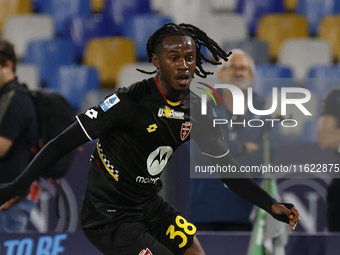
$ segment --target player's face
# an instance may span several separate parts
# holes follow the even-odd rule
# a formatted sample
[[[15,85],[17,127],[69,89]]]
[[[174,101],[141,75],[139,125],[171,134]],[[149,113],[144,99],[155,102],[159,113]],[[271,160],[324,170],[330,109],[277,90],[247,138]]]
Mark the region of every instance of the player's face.
[[[163,40],[163,46],[159,53],[153,56],[153,63],[157,68],[157,72],[158,78],[160,85],[164,91],[165,95],[170,94],[182,93],[188,90],[195,71],[196,63],[196,47],[194,41],[190,37],[186,36],[173,36],[167,37]]]

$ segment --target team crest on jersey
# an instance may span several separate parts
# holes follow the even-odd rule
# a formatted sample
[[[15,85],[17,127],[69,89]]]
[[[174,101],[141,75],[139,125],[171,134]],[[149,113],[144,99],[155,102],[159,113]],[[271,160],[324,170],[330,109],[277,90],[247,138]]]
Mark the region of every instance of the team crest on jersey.
[[[138,253],[140,254],[138,255],[153,255],[151,251],[147,248],[145,249],[144,249]]]
[[[182,124],[180,133],[182,141],[184,141],[188,136],[190,132],[192,127],[192,122],[191,124],[188,120],[187,122],[183,123]]]
[[[105,112],[111,108],[113,106],[117,104],[120,100],[116,94],[114,94],[112,95],[105,100],[105,101],[100,104],[100,106],[104,112]]]
[[[182,112],[176,111],[167,106],[163,107],[165,108],[159,108],[158,117],[163,117],[175,119],[184,119],[184,112]]]

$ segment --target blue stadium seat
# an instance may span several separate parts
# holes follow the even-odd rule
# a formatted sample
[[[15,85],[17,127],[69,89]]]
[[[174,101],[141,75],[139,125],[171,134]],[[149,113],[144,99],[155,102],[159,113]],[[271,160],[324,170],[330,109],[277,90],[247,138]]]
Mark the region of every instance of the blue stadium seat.
[[[141,15],[137,15],[129,18],[123,28],[122,34],[127,37],[131,38],[134,42],[136,46],[138,61],[147,61],[146,45],[149,37],[156,30],[164,24],[169,22],[173,22],[171,18],[167,16],[155,14],[145,14]]]
[[[276,64],[262,64],[256,66],[256,71],[255,80],[253,85],[254,91],[258,93],[265,99],[272,93],[272,88],[274,87],[278,88],[278,93],[282,87],[290,87],[294,86],[293,79],[293,73],[290,67]]]
[[[53,17],[55,25],[55,30],[58,35],[65,35],[65,29],[67,20],[75,15],[91,14],[91,9],[90,0],[71,0],[73,1],[67,0],[45,0],[41,6],[41,11],[50,15]]]
[[[222,46],[223,49],[228,52],[233,49],[237,48],[243,50],[249,54],[254,60],[256,65],[257,64],[263,64],[268,63],[270,62],[270,58],[269,47],[268,43],[264,41],[252,38],[250,39],[238,41],[233,41],[225,43]]]
[[[249,26],[249,31],[251,35],[254,35],[255,31],[256,31],[257,21],[261,16],[266,14],[269,13],[283,13],[284,11],[284,4],[283,0],[274,0],[276,1],[268,0],[239,0],[237,4],[236,11],[237,12],[242,13]]]
[[[69,19],[66,25],[65,37],[71,39],[74,44],[77,57],[80,58],[83,56],[84,51],[87,41],[93,38],[98,37],[102,37],[106,35],[105,29],[103,23],[103,18],[102,14],[91,14],[89,15],[83,15],[75,16]]]
[[[315,35],[317,32],[319,23],[323,16],[331,14],[334,13],[335,3],[339,1],[331,0],[326,1],[304,0],[299,0],[295,11],[298,14],[305,16],[308,21],[309,25],[309,30],[311,34],[311,35]]]
[[[293,74],[291,69],[290,67],[277,64],[270,64],[266,64],[257,65],[256,68],[256,77],[259,78],[293,78]]]
[[[340,1],[334,1],[333,12],[335,14],[339,14],[340,12]]]
[[[54,75],[55,79],[53,79],[48,87],[49,89],[53,89],[61,94],[68,100],[72,107],[73,111],[77,112],[79,109],[83,99],[84,99],[86,94],[90,91],[99,89],[100,84],[99,81],[98,71],[94,68],[85,66],[73,65],[65,65],[56,70]]]
[[[31,5],[34,12],[38,13],[42,11],[42,6],[46,0],[31,0]]]
[[[304,83],[304,87],[309,90],[311,91],[311,93],[315,94],[320,102],[321,102],[324,97],[331,88],[336,87],[340,85],[340,66],[338,65],[318,65],[311,67],[308,71],[307,78]]]
[[[123,28],[125,24],[129,18],[139,14],[144,14],[151,13],[151,9],[149,0],[106,0],[104,8],[102,12],[103,13],[104,23],[109,32],[109,35],[121,35]]]
[[[308,71],[307,77],[310,78],[340,78],[340,65],[318,65],[310,68]]]
[[[32,41],[28,44],[27,53],[24,59],[25,63],[35,64],[39,68],[40,78],[43,87],[50,83],[54,78],[54,71],[62,65],[70,65],[75,63],[76,58],[73,44],[70,40],[62,38],[57,38],[50,40],[38,40]]]

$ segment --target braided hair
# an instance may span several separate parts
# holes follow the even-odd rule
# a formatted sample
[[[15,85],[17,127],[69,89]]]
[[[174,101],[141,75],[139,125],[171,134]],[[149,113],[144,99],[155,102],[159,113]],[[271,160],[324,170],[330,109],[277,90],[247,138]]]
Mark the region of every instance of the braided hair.
[[[226,61],[228,61],[228,58],[231,54],[231,52],[227,53],[213,40],[203,31],[195,26],[188,24],[182,23],[178,25],[173,23],[166,23],[152,34],[149,39],[146,46],[147,54],[148,58],[148,62],[152,62],[152,55],[160,51],[163,41],[166,37],[173,36],[187,36],[193,39],[196,45],[196,65],[195,74],[200,77],[205,78],[209,75],[214,73],[206,71],[202,68],[203,60],[214,65],[220,65],[219,59],[221,58]],[[208,59],[201,51],[201,46],[205,46],[211,53],[214,59]],[[157,72],[157,70],[150,72],[145,71],[140,69],[136,69],[143,73],[149,74],[153,74]]]

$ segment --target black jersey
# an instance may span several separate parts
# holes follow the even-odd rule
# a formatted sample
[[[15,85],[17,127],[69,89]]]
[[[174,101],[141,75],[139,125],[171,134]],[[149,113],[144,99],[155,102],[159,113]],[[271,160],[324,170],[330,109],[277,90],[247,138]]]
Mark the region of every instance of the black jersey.
[[[169,102],[162,93],[154,77],[134,84],[128,88],[120,88],[115,93],[108,97],[100,105],[96,106],[77,116],[78,121],[89,139],[99,138],[93,156],[93,163],[101,168],[101,173],[90,171],[91,178],[88,178],[87,199],[100,210],[107,211],[139,205],[145,203],[154,197],[161,188],[160,175],[175,150],[191,136],[200,138],[199,142],[202,151],[210,155],[218,156],[226,154],[228,150],[218,129],[212,127],[212,111],[206,116],[200,115],[200,98],[190,93],[185,94],[180,102],[176,103]]]

